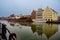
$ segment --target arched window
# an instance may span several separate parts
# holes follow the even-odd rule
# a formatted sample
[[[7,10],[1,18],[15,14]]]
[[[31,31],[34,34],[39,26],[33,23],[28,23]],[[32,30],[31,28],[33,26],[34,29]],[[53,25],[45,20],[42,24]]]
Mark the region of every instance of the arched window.
[[[50,19],[47,20],[50,21]]]
[[[52,19],[51,20],[52,22]]]
[[[47,19],[46,20],[47,22]]]

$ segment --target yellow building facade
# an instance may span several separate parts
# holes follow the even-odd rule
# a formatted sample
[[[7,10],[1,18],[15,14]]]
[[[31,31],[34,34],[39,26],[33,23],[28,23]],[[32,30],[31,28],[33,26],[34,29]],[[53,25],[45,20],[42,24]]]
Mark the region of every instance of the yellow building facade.
[[[43,11],[43,20],[50,21],[57,21],[58,20],[58,16],[56,11],[48,7]]]

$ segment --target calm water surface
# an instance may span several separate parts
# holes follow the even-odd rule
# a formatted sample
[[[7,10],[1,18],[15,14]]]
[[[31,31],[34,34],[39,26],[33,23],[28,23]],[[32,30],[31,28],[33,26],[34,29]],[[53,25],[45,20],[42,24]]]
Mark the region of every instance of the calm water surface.
[[[17,40],[60,40],[60,24],[53,24],[41,23],[18,23],[10,22],[2,20],[2,22],[0,19],[0,22],[7,24],[7,28],[12,32],[16,33],[17,37]],[[7,32],[7,34],[8,34],[8,33]]]

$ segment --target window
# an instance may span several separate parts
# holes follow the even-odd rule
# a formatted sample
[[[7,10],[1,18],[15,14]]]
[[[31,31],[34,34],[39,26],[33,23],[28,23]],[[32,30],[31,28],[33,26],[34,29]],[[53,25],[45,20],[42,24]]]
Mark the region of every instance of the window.
[[[37,18],[43,18],[41,16],[37,16]]]
[[[47,22],[47,19],[46,20]]]
[[[47,20],[50,21],[50,19]]]
[[[51,20],[52,22],[52,19]]]

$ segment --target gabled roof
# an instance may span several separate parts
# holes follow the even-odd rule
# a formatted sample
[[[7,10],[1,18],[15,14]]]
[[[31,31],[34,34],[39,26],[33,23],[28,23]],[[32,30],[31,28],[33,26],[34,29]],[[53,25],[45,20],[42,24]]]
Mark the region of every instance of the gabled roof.
[[[50,8],[53,12],[57,13],[54,9]]]
[[[57,13],[55,10],[47,6],[46,8],[50,9],[54,12]]]

